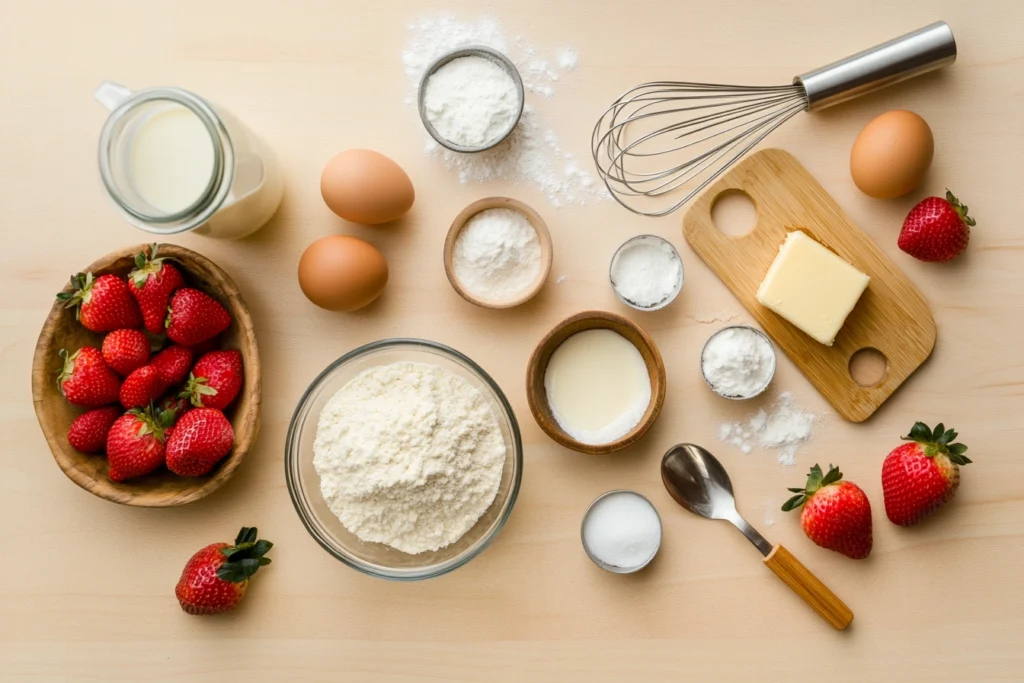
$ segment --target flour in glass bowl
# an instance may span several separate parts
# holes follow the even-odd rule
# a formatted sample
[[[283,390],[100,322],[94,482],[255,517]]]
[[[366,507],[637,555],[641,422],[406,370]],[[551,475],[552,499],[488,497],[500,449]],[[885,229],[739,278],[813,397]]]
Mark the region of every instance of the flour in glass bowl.
[[[346,529],[363,541],[382,543],[411,555],[437,550],[460,540],[476,523],[494,501],[502,478],[506,449],[498,419],[482,394],[466,379],[432,363],[398,362],[369,368],[348,382],[326,403],[320,415],[312,452],[324,500]]]
[[[437,58],[456,49],[473,45],[483,45],[502,52],[513,61],[520,73],[527,98],[519,124],[503,142],[486,151],[468,154],[449,151],[428,136],[424,152],[439,159],[443,165],[454,172],[462,184],[504,181],[533,185],[556,207],[585,204],[611,197],[606,189],[573,154],[562,147],[559,137],[530,102],[532,96],[540,97],[540,106],[554,96],[563,76],[579,67],[579,54],[569,47],[559,46],[548,56],[521,37],[508,38],[496,20],[486,17],[475,22],[461,21],[450,13],[422,17],[408,24],[410,38],[401,55],[409,86],[406,102],[412,108],[416,102],[416,91],[425,69]]]

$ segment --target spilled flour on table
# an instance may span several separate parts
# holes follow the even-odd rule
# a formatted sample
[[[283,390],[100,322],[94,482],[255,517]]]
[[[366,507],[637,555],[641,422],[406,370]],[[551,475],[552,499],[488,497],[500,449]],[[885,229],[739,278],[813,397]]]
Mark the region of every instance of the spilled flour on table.
[[[813,425],[819,420],[819,416],[795,405],[791,392],[784,392],[766,409],[760,409],[744,421],[720,423],[718,430],[718,438],[722,441],[738,447],[745,454],[751,453],[755,446],[761,449],[774,452],[779,463],[786,466],[794,466],[798,449],[811,438]]]
[[[579,66],[579,54],[570,47],[561,47],[548,56],[530,44],[521,36],[509,39],[495,19],[486,18],[473,22],[460,21],[451,13],[419,18],[408,25],[410,38],[401,56],[410,88],[405,100],[410,107],[415,108],[419,83],[424,71],[435,59],[448,52],[469,45],[483,45],[496,49],[510,58],[519,70],[527,96],[521,120],[509,138],[492,149],[472,154],[453,153],[428,136],[424,151],[455,173],[461,183],[466,184],[501,180],[533,185],[556,207],[583,204],[611,197],[604,185],[589,170],[589,159],[581,161],[562,147],[559,137],[531,104],[531,94],[546,98],[554,96],[561,77]]]

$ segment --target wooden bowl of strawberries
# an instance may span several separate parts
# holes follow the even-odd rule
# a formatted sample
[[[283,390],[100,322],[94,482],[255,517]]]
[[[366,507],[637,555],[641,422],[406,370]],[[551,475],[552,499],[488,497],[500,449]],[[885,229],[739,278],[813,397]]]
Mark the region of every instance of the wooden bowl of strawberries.
[[[231,477],[254,444],[259,428],[261,381],[257,341],[248,308],[233,280],[210,260],[189,249],[169,244],[135,246],[107,255],[71,279],[55,302],[40,333],[34,356],[32,380],[34,410],[59,468],[75,483],[101,498],[127,505],[157,507],[184,505],[210,494]]]

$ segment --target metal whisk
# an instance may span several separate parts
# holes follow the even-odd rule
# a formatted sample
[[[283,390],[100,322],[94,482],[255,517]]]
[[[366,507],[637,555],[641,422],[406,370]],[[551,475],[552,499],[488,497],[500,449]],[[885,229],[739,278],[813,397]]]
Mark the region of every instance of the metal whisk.
[[[603,113],[592,133],[592,153],[602,178],[615,199],[632,212],[650,216],[664,216],[680,208],[779,126],[801,111],[815,111],[952,63],[956,57],[956,44],[951,30],[945,22],[936,23],[794,78],[790,86],[745,86],[663,81],[643,84],[626,92]]]

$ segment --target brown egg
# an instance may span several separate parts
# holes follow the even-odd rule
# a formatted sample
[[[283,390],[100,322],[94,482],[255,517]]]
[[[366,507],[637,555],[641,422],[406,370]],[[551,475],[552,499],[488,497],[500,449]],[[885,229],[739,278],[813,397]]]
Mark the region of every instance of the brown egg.
[[[883,199],[896,197],[909,193],[919,186],[933,159],[934,145],[932,131],[923,118],[913,112],[902,110],[894,110],[878,116],[866,125],[856,138],[851,151],[850,164],[851,175],[858,188],[869,196]]]
[[[381,253],[372,245],[355,237],[342,235],[331,235],[315,241],[304,252],[298,265],[298,276],[300,287],[307,298],[319,307],[334,311],[352,311],[368,305],[380,295],[388,281],[388,266]]]
[[[400,166],[386,156],[370,150],[353,149],[342,152],[331,159],[324,167],[321,178],[321,194],[328,207],[340,217],[358,223],[374,225],[395,220],[405,214],[414,203],[415,193],[410,179]]]

